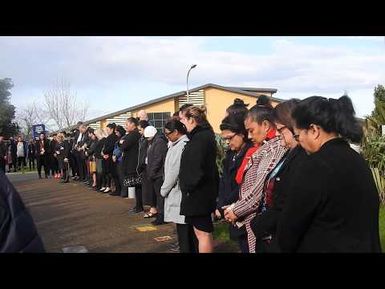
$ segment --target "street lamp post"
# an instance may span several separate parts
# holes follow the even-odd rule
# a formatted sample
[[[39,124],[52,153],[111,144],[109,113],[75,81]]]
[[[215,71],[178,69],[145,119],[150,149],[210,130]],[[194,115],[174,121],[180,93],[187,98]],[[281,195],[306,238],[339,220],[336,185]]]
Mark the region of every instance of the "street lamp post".
[[[191,65],[191,66],[188,71],[187,76],[186,82],[187,86],[187,102],[188,104],[190,100],[189,99],[189,93],[188,82],[190,71],[198,65],[195,64]]]

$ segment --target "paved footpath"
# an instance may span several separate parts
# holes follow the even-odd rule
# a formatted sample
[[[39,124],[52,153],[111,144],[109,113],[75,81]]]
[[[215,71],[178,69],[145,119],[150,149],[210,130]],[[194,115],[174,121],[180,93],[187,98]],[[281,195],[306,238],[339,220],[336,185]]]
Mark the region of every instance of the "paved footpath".
[[[47,252],[59,253],[63,252],[63,248],[80,246],[84,246],[90,253],[123,253],[166,252],[171,253],[170,245],[176,241],[175,229],[173,224],[157,226],[150,225],[153,219],[144,219],[143,214],[129,215],[127,210],[134,206],[135,200],[111,196],[93,191],[81,183],[72,181],[66,184],[59,183],[54,179],[46,179],[38,180],[36,172],[23,174],[6,174],[15,186],[33,217],[39,233],[43,239]],[[172,239],[160,242],[153,238],[168,236]]]

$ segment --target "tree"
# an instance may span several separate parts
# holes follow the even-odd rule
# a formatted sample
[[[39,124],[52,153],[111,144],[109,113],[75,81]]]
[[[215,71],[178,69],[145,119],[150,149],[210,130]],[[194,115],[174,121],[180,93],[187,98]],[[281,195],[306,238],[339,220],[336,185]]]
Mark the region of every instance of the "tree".
[[[20,125],[22,130],[25,135],[30,136],[32,135],[32,126],[36,124],[45,124],[46,128],[47,129],[48,129],[47,124],[49,120],[47,116],[47,114],[41,106],[34,101],[33,102],[28,104],[24,107],[17,109],[16,117]]]
[[[4,79],[0,79],[0,134],[6,137],[13,136],[18,133],[19,129],[18,124],[12,121],[15,117],[15,107],[9,103],[9,99],[11,95],[10,90],[13,86],[13,82],[9,77]]]
[[[385,125],[385,87],[379,84],[374,90],[374,97],[375,107],[371,115],[365,118],[364,133],[365,133],[362,144],[362,154],[367,161],[372,171],[381,201],[385,204],[385,136],[382,136],[382,125]]]
[[[54,122],[58,130],[62,130],[75,124],[80,120],[84,120],[87,112],[87,104],[80,104],[77,99],[75,93],[71,91],[70,84],[63,79],[60,80],[58,80],[52,88],[45,92],[45,107],[49,116]]]

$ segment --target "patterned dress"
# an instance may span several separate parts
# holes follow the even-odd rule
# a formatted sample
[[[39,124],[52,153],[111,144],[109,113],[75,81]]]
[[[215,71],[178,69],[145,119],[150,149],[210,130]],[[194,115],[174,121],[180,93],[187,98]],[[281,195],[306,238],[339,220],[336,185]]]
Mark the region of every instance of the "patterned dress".
[[[250,253],[255,253],[256,238],[251,229],[250,225],[250,221],[255,217],[262,198],[262,192],[265,179],[271,170],[275,167],[287,150],[285,147],[281,146],[279,137],[275,137],[266,142],[253,154],[245,168],[243,182],[240,187],[240,193],[239,200],[234,204],[233,211],[238,218],[237,225],[246,227],[249,250]]]

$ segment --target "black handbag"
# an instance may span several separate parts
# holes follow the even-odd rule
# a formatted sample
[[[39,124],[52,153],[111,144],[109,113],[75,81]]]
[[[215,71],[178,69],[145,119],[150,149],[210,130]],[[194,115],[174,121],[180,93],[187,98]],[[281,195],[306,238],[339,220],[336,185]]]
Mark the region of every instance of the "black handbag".
[[[131,175],[124,178],[123,183],[124,186],[127,187],[131,187],[140,186],[142,182],[142,178],[141,175],[140,175],[134,174],[136,175]]]

